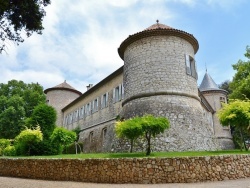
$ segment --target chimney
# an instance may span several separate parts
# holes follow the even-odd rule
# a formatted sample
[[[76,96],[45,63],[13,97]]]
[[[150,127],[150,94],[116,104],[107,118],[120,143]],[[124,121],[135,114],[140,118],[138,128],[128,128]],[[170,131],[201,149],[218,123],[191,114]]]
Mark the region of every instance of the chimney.
[[[87,87],[86,85],[87,89],[88,90],[93,87],[93,84],[89,84]]]

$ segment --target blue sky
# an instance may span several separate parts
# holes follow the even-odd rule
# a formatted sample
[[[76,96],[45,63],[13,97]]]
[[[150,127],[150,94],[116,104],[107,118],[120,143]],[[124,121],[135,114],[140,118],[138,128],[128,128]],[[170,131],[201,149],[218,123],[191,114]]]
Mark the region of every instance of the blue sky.
[[[44,88],[52,87],[61,83],[65,80],[71,85],[82,92],[86,91],[86,87],[89,83],[96,84],[124,64],[118,55],[117,50],[122,41],[130,35],[143,30],[153,24],[159,19],[161,23],[187,32],[194,35],[199,42],[200,47],[196,55],[196,59],[199,77],[198,86],[201,82],[205,72],[205,63],[208,71],[216,83],[220,83],[228,79],[232,79],[234,72],[231,65],[236,63],[240,59],[244,59],[245,47],[250,44],[250,26],[249,22],[250,0],[132,0],[76,0],[72,1],[64,0],[52,0],[52,4],[46,8],[47,14],[43,22],[45,28],[42,35],[35,34],[24,40],[26,41],[18,46],[9,41],[7,44],[8,48],[6,53],[0,54],[0,83],[6,83],[12,79],[22,80],[27,83],[36,82],[40,83]]]

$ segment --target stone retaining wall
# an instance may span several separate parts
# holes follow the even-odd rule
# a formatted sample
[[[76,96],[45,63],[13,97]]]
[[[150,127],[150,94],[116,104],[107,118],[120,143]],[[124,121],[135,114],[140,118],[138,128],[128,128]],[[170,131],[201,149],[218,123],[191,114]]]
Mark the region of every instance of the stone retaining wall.
[[[75,181],[87,182],[104,183],[168,183],[191,182],[213,181],[217,181],[250,177],[250,155],[226,155],[224,156],[200,157],[166,158],[134,158],[112,159],[29,159],[7,158],[0,158],[0,176],[5,176],[26,178],[52,180]]]

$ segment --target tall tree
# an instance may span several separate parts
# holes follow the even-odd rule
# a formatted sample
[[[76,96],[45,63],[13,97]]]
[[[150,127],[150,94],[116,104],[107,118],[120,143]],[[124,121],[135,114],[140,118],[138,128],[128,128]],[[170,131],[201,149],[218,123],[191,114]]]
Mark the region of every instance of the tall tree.
[[[36,125],[40,126],[41,130],[43,134],[43,138],[46,140],[48,140],[53,132],[56,126],[55,124],[56,120],[56,111],[53,107],[46,104],[40,104],[34,108],[34,110],[31,116],[27,122],[32,126],[34,127],[38,126]]]
[[[0,3],[0,38],[2,42],[0,45],[0,53],[6,49],[6,40],[15,41],[17,44],[24,41],[21,35],[21,32],[24,31],[28,37],[34,32],[41,34],[43,29],[42,21],[46,13],[45,12],[44,7],[50,4],[50,0],[1,0]]]
[[[240,132],[241,142],[245,149],[245,150],[249,150],[248,149],[246,146],[245,138],[243,133],[249,128],[250,116],[250,101],[248,100],[240,101],[242,100],[235,100],[231,100],[230,99],[229,104],[224,103],[222,104],[223,106],[217,113],[219,119],[221,124],[225,126],[231,126],[235,129]]]
[[[1,83],[0,86],[0,138],[13,138],[19,134],[21,130],[24,123],[24,119],[30,116],[35,106],[42,103],[45,104],[45,97],[42,86],[33,83],[29,84],[24,83],[23,81],[12,80],[5,84]]]
[[[219,88],[227,91],[229,95],[230,94],[232,93],[232,92],[230,88],[229,89],[230,81],[231,80],[225,80],[225,81],[220,84],[219,83]]]
[[[239,60],[236,64],[232,65],[234,70],[236,71],[236,72],[231,83],[230,82],[229,87],[232,91],[232,92],[229,96],[229,98],[234,99],[246,99],[246,98],[250,99],[250,48],[248,45],[246,48],[246,53],[244,54],[246,58],[246,60],[245,61],[241,60]]]

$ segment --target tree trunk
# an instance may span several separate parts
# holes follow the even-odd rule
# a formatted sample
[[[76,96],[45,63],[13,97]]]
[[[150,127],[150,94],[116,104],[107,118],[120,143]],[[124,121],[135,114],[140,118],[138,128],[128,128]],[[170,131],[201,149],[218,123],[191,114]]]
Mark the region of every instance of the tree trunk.
[[[131,146],[130,147],[130,153],[134,152],[133,151],[134,139],[131,139],[130,142]]]
[[[248,147],[247,149],[245,141],[242,131],[242,127],[240,127],[240,130],[241,140],[243,143],[243,144],[245,151],[248,151]]]
[[[146,154],[147,156],[150,155],[151,151],[151,132],[146,132],[146,137],[147,143]]]

